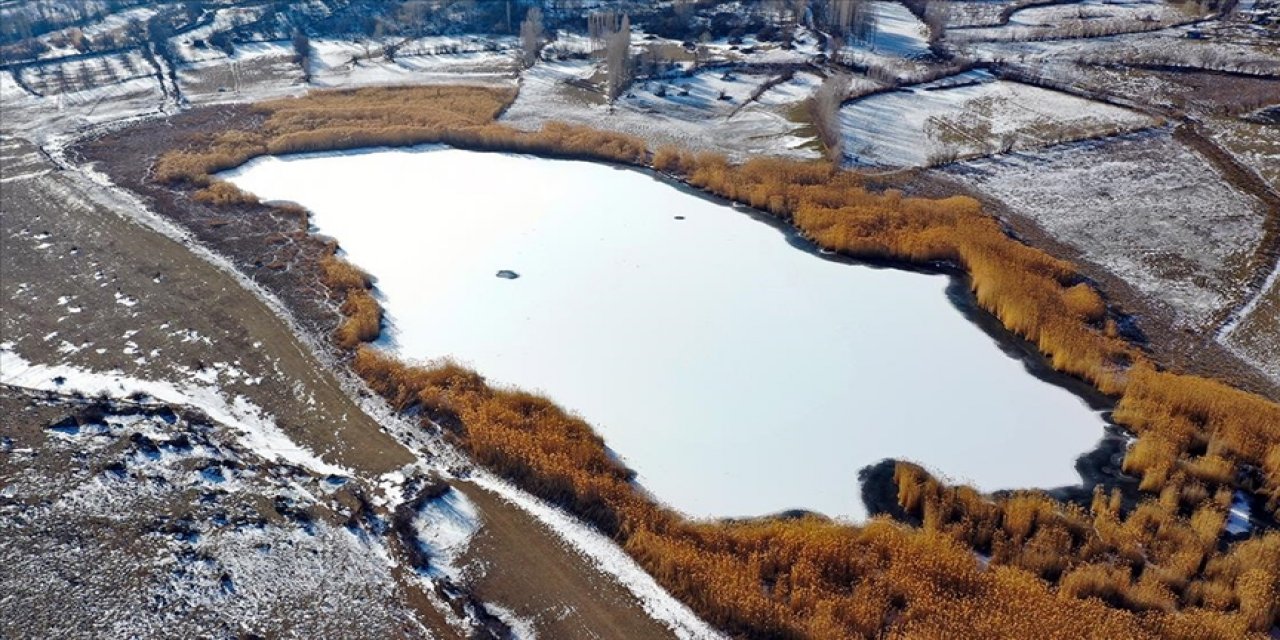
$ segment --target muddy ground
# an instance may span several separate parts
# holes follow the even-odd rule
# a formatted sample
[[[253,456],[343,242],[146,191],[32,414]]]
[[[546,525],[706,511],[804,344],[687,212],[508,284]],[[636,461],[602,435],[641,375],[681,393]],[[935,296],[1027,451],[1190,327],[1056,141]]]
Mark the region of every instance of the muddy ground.
[[[244,289],[234,276],[198,258],[183,244],[148,229],[112,209],[125,204],[106,200],[100,189],[73,172],[59,171],[26,143],[14,143],[4,157],[47,171],[24,178],[10,176],[4,184],[4,216],[0,229],[3,251],[0,289],[6,302],[0,317],[0,340],[30,362],[66,364],[98,371],[118,371],[130,377],[159,380],[210,379],[230,393],[243,396],[275,417],[284,433],[332,463],[370,474],[386,473],[413,460],[413,456],[388,435],[348,397],[336,378],[262,301]]]

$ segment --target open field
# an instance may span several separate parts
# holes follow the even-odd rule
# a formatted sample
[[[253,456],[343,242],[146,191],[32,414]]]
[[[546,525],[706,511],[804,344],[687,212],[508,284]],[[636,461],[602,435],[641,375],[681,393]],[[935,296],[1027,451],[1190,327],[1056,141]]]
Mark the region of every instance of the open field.
[[[1178,144],[1166,130],[1053,148],[1040,153],[1015,154],[957,165],[946,170],[948,174],[1004,202],[1017,214],[1030,217],[1053,237],[1075,248],[1083,258],[1115,273],[1150,297],[1166,304],[1176,326],[1192,333],[1214,330],[1222,312],[1244,295],[1242,284],[1248,274],[1242,270],[1262,240],[1265,216],[1258,202],[1226,185],[1212,166]],[[1114,216],[1110,202],[1120,198],[1126,203],[1124,217]]]
[[[761,154],[809,158],[818,156],[808,145],[810,138],[801,134],[801,126],[787,118],[788,111],[802,102],[816,83],[810,74],[798,74],[764,92],[757,100],[747,101],[763,84],[779,77],[780,71],[770,75],[734,75],[732,71],[707,70],[688,78],[652,82],[634,87],[628,95],[613,105],[605,104],[600,86],[589,83],[599,70],[597,61],[543,62],[526,72],[516,100],[502,115],[501,121],[519,129],[536,130],[551,121],[566,122],[709,150],[730,150],[737,158]],[[727,100],[719,100],[720,91],[724,89]],[[660,86],[667,95],[657,96]],[[723,80],[727,73],[733,80]]]
[[[28,145],[12,141],[5,154],[5,165],[18,158],[47,172],[8,177],[4,184],[3,261],[4,278],[0,285],[6,302],[0,324],[7,347],[28,360],[51,365],[67,365],[150,380],[197,380],[233,397],[241,396],[273,417],[285,433],[336,464],[379,474],[409,463],[413,458],[350,400],[335,378],[262,303],[244,290],[236,278],[200,260],[179,242],[147,229],[116,211],[130,204],[108,197],[79,176],[58,170]]]
[[[1273,276],[1266,287],[1261,290],[1250,306],[1246,308],[1245,313],[1221,340],[1243,358],[1250,361],[1274,380],[1280,380],[1280,366],[1276,357],[1280,340],[1280,278]]]
[[[1278,126],[1226,118],[1213,120],[1208,123],[1208,128],[1213,139],[1263,179],[1273,192],[1280,193],[1280,135],[1277,135]],[[1280,92],[1280,81],[1275,88]]]
[[[6,594],[5,610],[25,612],[0,618],[0,632],[7,637],[116,637],[165,634],[182,635],[343,636],[368,633],[409,638],[450,637],[449,628],[414,612],[405,588],[394,575],[387,548],[371,530],[377,523],[358,519],[361,490],[300,466],[276,463],[238,442],[234,428],[213,422],[188,407],[118,405],[29,393],[0,384],[0,411],[6,417],[0,479],[4,484],[0,513],[0,552],[6,560],[0,583]]]
[[[1136,112],[1042,88],[993,78],[989,73],[977,71],[855,100],[844,106],[840,115],[846,153],[853,164],[887,166],[925,166],[1005,151],[1033,149],[1069,141],[1116,134],[1153,125],[1153,119]]]
[[[1097,142],[1078,143],[1029,154],[1018,154],[952,165],[941,174],[993,200],[1023,237],[1060,246],[1054,252],[1081,261],[1114,301],[1141,318],[1151,346],[1166,361],[1230,379],[1274,397],[1280,379],[1265,365],[1280,346],[1257,335],[1245,349],[1230,343],[1226,352],[1216,343],[1262,293],[1275,261],[1275,201],[1250,183],[1240,186],[1220,167],[1166,131],[1154,131]],[[1261,378],[1246,372],[1249,365],[1262,370]],[[1157,171],[1152,171],[1153,158],[1161,158]],[[1115,215],[1122,202],[1124,215]],[[1249,364],[1235,362],[1237,355]]]

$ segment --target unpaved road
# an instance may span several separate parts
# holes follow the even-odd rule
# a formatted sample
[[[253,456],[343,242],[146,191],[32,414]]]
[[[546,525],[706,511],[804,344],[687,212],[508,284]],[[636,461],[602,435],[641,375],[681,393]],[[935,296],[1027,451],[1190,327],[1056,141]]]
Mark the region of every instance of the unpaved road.
[[[464,560],[474,575],[471,580],[477,596],[488,602],[500,602],[533,620],[539,630],[550,638],[587,638],[643,640],[671,637],[671,632],[636,607],[634,597],[614,581],[584,561],[580,555],[565,547],[552,531],[527,513],[508,504],[499,496],[473,483],[461,482],[455,484],[484,514],[484,525],[473,541]]]

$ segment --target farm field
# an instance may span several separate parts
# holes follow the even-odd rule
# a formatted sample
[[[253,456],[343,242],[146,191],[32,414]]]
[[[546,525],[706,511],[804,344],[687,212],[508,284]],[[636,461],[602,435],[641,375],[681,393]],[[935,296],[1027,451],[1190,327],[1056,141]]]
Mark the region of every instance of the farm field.
[[[1153,119],[1132,111],[1033,86],[996,79],[984,72],[972,72],[853,101],[842,109],[840,117],[845,149],[851,163],[875,166],[931,166],[974,156],[985,156],[997,152],[1019,151],[1131,131],[1154,125]]]

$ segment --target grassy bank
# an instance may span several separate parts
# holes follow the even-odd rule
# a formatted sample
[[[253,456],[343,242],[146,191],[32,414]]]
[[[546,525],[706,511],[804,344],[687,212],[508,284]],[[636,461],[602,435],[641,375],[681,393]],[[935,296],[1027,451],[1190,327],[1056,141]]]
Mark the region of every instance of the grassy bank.
[[[1235,638],[1273,626],[1280,583],[1280,533],[1222,545],[1222,527],[1233,490],[1267,496],[1274,511],[1280,492],[1280,406],[1216,382],[1160,370],[1140,349],[1122,339],[1101,298],[1072,265],[1012,240],[971,198],[923,199],[867,189],[857,175],[824,164],[761,160],[734,166],[722,157],[664,149],[651,156],[639,139],[563,125],[528,134],[492,123],[512,96],[501,90],[456,87],[338,91],[257,105],[261,127],[195,139],[157,161],[155,177],[204,201],[232,206],[246,199],[209,176],[264,154],[442,142],[470,149],[514,151],[651,166],[706,191],[756,207],[787,221],[825,248],[858,257],[950,263],[969,272],[976,299],[1011,331],[1035,343],[1055,367],[1120,398],[1115,419],[1141,436],[1125,461],[1153,497],[1126,514],[1111,496],[1098,494],[1089,509],[1062,504],[1036,492],[993,499],[966,488],[945,487],[909,464],[898,467],[899,502],[924,523],[915,528],[879,519],[856,527],[814,518],[706,524],[686,520],[638,492],[589,425],[534,394],[490,388],[478,374],[453,365],[412,366],[362,344],[378,336],[382,316],[365,274],[330,254],[321,263],[321,276],[346,319],[334,334],[361,378],[398,408],[420,407],[478,461],[541,497],[554,501],[611,535],[664,586],[714,624],[732,633],[759,638],[838,638],[886,635],[961,638],[1018,637]],[[974,552],[991,558],[985,568]]]

